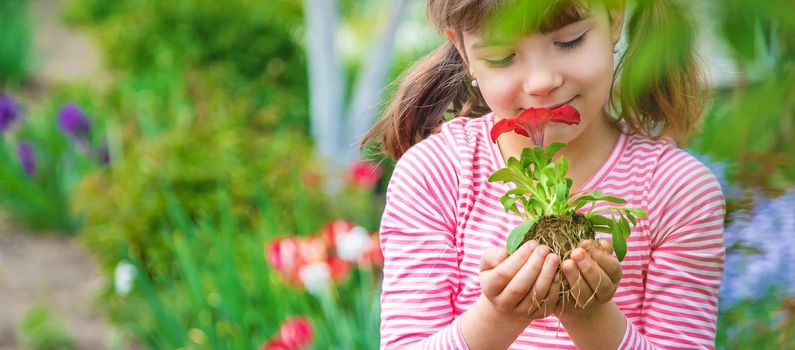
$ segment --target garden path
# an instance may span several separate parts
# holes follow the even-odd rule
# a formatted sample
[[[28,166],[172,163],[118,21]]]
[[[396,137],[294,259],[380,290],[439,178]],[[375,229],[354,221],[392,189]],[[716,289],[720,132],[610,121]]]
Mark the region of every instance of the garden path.
[[[107,349],[111,328],[94,306],[92,300],[104,283],[100,274],[89,254],[76,237],[59,234],[32,232],[13,227],[0,217],[0,311],[0,350],[20,348],[16,332],[23,317],[34,305],[46,305],[55,319],[75,341],[78,349]],[[33,95],[46,94],[48,89],[61,83],[85,83],[100,86],[108,82],[108,73],[103,70],[99,50],[85,34],[65,25],[61,19],[64,0],[30,0],[30,12],[35,34],[33,47],[34,69],[31,86]]]

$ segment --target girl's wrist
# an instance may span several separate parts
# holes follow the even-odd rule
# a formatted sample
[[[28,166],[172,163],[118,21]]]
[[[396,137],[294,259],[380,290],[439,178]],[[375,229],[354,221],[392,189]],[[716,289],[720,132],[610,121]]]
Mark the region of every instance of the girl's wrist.
[[[507,348],[524,330],[529,324],[531,320],[524,318],[512,317],[501,313],[494,309],[486,297],[481,295],[468,311],[462,315],[461,324],[461,330],[466,341],[470,349],[480,349]]]
[[[564,313],[557,316],[560,321],[562,326],[567,329],[573,328],[588,327],[599,324],[607,319],[617,318],[618,315],[624,316],[612,300],[611,301],[598,305],[587,311],[574,313]]]

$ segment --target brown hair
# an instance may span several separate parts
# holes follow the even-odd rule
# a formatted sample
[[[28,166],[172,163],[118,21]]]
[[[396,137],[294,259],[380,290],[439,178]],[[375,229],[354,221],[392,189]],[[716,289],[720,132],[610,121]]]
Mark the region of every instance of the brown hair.
[[[700,117],[705,101],[703,78],[694,50],[693,22],[687,15],[687,10],[675,0],[639,0],[628,22],[628,48],[621,58],[615,75],[611,106],[618,110],[630,130],[652,138],[670,136],[680,143],[684,143]],[[397,160],[412,146],[438,130],[445,119],[445,113],[471,118],[482,116],[490,111],[479,91],[470,86],[465,62],[452,43],[447,42],[417,62],[398,79],[399,86],[382,117],[364,137],[360,143],[363,149],[371,140],[380,148],[380,152]],[[489,18],[503,7],[505,0],[427,0],[427,11],[429,18],[439,32],[453,29],[461,42],[462,32],[480,30]],[[582,18],[585,14],[583,1],[573,0],[551,0],[542,5],[535,25],[523,29],[545,31],[557,29]],[[675,47],[659,45],[659,32],[675,39]],[[624,6],[613,1],[602,0],[612,6]],[[660,30],[674,25],[675,29]]]

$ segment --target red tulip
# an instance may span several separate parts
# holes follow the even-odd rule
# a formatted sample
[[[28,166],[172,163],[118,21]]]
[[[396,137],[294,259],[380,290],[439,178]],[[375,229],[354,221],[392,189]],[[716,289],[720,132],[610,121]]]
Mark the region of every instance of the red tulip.
[[[343,282],[348,276],[351,270],[351,266],[345,261],[335,257],[330,257],[327,262],[330,272],[333,281],[337,283]]]
[[[299,244],[297,240],[293,238],[281,238],[273,241],[267,246],[266,253],[266,258],[273,268],[287,276],[292,275],[298,268],[302,262],[299,252]]]
[[[307,318],[298,316],[286,319],[282,323],[278,332],[278,339],[289,349],[302,349],[307,347],[313,340],[313,329],[311,323]]]
[[[327,241],[328,246],[332,249],[336,249],[336,246],[338,237],[347,233],[356,225],[348,221],[339,219],[331,222],[325,225],[321,229],[321,234],[323,238]]]
[[[492,127],[491,134],[492,141],[496,142],[498,136],[503,133],[513,131],[519,134],[527,137],[531,137],[535,145],[540,147],[544,147],[544,130],[547,123],[552,122],[564,123],[570,125],[579,124],[580,120],[580,114],[575,108],[568,104],[554,109],[540,108],[531,108],[527,109],[515,118],[502,119]]]

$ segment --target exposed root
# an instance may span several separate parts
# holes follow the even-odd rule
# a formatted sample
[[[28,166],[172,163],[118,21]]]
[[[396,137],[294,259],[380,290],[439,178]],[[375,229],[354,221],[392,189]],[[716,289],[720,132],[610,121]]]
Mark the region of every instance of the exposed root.
[[[562,261],[570,258],[571,252],[582,240],[591,240],[595,239],[595,232],[592,224],[582,215],[578,214],[573,216],[545,216],[535,224],[531,230],[526,233],[522,243],[533,239],[542,245],[547,245],[553,253],[559,255]],[[557,273],[561,281],[560,299],[563,306],[561,309],[565,309],[565,302],[570,301],[579,300],[579,295],[574,295],[574,287],[570,286],[562,271],[559,269]],[[585,308],[595,297],[595,293],[588,298],[584,305],[574,305],[578,308]],[[579,283],[584,283],[581,275],[575,284],[575,286]],[[536,308],[540,306],[536,301]]]

